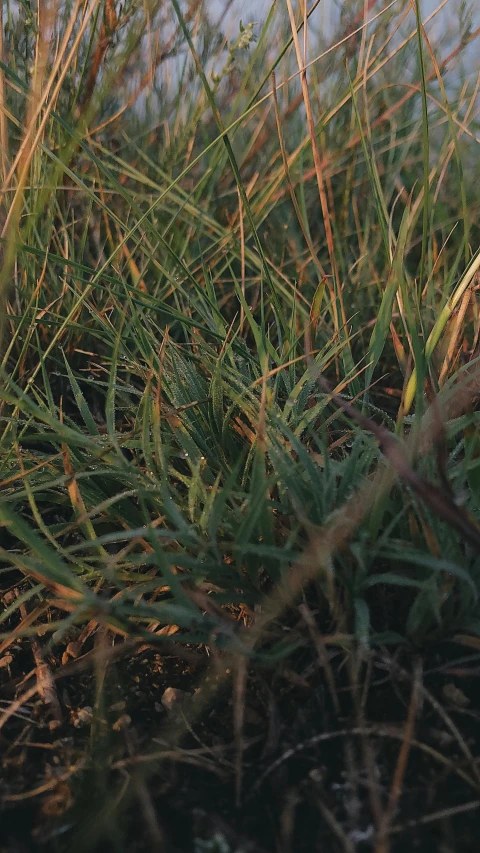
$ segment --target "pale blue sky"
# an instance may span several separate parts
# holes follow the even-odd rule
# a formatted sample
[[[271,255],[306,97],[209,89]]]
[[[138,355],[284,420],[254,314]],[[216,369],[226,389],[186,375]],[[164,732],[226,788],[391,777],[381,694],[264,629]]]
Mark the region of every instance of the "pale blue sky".
[[[232,6],[227,19],[232,25],[232,29],[237,30],[239,20],[261,20],[265,18],[271,6],[271,0],[233,0]],[[314,14],[316,23],[321,24],[324,33],[328,34],[329,30],[333,34],[338,18],[339,10],[342,5],[342,0],[322,0]],[[453,38],[458,24],[458,10],[460,6],[460,0],[448,0],[435,19],[435,28],[439,34],[445,35],[445,29],[451,29]],[[431,14],[444,0],[421,0],[421,5],[424,18]],[[480,2],[476,0],[467,0],[467,4],[471,6],[473,11],[473,29],[480,27]],[[212,11],[212,17],[218,16],[224,7],[225,0],[207,0],[207,8]],[[397,0],[399,11],[407,4],[409,0]],[[278,8],[283,5],[286,10],[286,0],[277,0]],[[477,48],[471,51],[471,55],[478,57],[478,41]],[[363,5],[363,0],[357,0],[357,6],[360,11]],[[382,9],[380,1],[372,12]],[[298,0],[291,0],[294,8],[298,7]]]

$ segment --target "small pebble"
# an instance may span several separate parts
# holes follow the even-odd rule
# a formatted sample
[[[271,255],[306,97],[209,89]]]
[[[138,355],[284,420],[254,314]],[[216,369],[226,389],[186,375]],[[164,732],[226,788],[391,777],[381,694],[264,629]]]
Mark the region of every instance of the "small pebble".
[[[85,707],[74,710],[71,714],[72,723],[76,728],[80,728],[88,725],[92,722],[93,716],[93,710],[91,706],[85,706]]]
[[[173,710],[186,700],[186,698],[191,695],[185,691],[171,687],[167,687],[161,698],[161,702],[164,708],[169,712]]]
[[[128,726],[131,722],[131,718],[128,714],[124,714],[119,717],[117,721],[111,726],[114,731],[119,731],[123,728]]]

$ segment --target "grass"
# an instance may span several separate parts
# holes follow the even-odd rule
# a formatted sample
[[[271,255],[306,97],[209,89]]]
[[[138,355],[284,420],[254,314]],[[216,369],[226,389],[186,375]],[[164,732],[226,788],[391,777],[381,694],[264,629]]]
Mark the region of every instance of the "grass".
[[[184,850],[301,849],[358,850],[364,833],[377,853],[400,849],[412,827],[456,827],[454,815],[478,817],[478,765],[469,725],[477,712],[456,664],[461,646],[480,652],[479,312],[478,82],[471,15],[462,3],[456,35],[437,42],[419,4],[346,4],[340,28],[329,42],[318,25],[318,4],[273,3],[263,23],[216,22],[206,3],[50,0],[39,5],[3,3],[0,91],[1,204],[0,563],[3,701],[0,724],[6,738],[4,802],[14,840],[32,801],[44,802],[25,843],[60,849],[170,849],[166,802],[193,826]],[[257,789],[288,760],[325,742],[326,761],[336,766],[335,729],[343,733],[351,812],[306,768],[276,790],[278,817],[249,824]],[[440,754],[423,731],[433,713],[452,747],[448,767],[464,787],[452,796],[440,785],[419,810],[411,775],[427,779]],[[205,810],[201,772],[217,774],[235,802],[223,805],[224,822],[202,832],[191,819],[193,795]],[[196,694],[190,703],[154,726],[152,684],[160,694],[174,682]],[[257,684],[267,699],[268,741],[257,764],[249,743],[262,740]],[[60,750],[56,768],[25,756],[25,744],[42,739],[43,749]],[[146,688],[133,719],[127,714],[129,666]],[[176,762],[193,768],[173,797],[165,779]],[[64,750],[82,705],[89,736],[75,730],[72,755]],[[163,676],[140,675],[142,654],[161,663]],[[132,841],[132,810],[136,797],[143,817]],[[323,690],[323,733],[312,698]],[[307,837],[298,834],[307,801]],[[243,835],[229,837],[228,821]],[[370,816],[361,820],[354,799]]]

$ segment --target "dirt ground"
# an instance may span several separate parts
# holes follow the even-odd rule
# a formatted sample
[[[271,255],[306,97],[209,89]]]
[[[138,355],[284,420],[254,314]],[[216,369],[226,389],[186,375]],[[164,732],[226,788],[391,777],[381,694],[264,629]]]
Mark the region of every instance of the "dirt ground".
[[[0,853],[80,850],[199,852],[301,853],[309,851],[431,851],[462,853],[477,850],[480,825],[479,654],[450,643],[422,655],[409,651],[372,650],[353,669],[352,656],[337,648],[328,652],[328,661],[308,642],[286,661],[271,668],[251,665],[244,690],[238,673],[229,673],[215,686],[223,661],[213,661],[205,649],[183,649],[183,658],[148,647],[121,649],[119,642],[110,658],[98,652],[98,639],[93,631],[77,648],[68,645],[48,656],[40,693],[31,645],[25,639],[10,643],[3,653],[0,675],[1,826]]]

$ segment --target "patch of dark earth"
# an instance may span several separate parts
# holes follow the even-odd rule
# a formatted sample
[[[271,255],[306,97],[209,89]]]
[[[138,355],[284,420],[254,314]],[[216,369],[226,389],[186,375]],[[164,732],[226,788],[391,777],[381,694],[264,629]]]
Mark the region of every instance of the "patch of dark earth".
[[[226,681],[212,703],[188,722],[190,696],[209,687],[203,682],[208,669],[149,648],[115,662],[94,675],[90,669],[56,681],[61,720],[53,720],[48,706],[35,695],[17,709],[1,729],[1,775],[0,853],[84,851],[195,853],[306,853],[312,851],[375,851],[379,839],[375,828],[391,802],[395,779],[399,789],[390,814],[388,843],[391,853],[409,850],[461,853],[477,850],[480,830],[479,654],[466,654],[458,645],[445,645],[421,658],[422,674],[412,739],[401,771],[407,720],[412,699],[414,656],[406,652],[373,651],[358,668],[354,692],[348,658],[339,652],[329,659],[337,687],[334,697],[313,648],[304,647],[275,669],[251,667],[244,699],[243,752],[240,761],[235,733],[231,686]],[[28,658],[23,642],[10,647],[11,665],[1,668],[1,715],[24,690],[19,680]],[[49,660],[53,672],[60,661]]]

